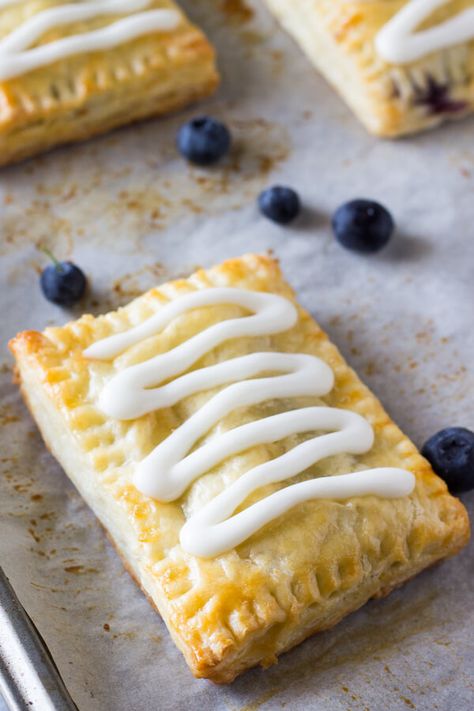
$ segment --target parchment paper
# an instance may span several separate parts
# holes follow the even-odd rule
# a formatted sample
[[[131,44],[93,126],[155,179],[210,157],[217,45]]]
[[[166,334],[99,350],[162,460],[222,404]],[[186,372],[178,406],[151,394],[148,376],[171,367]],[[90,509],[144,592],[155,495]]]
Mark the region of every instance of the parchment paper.
[[[225,166],[206,171],[190,168],[175,154],[175,130],[196,108],[180,116],[144,124],[80,146],[59,151],[0,173],[2,308],[0,535],[0,560],[27,609],[44,636],[81,711],[224,709],[228,711],[266,709],[372,711],[405,709],[456,711],[473,708],[474,623],[472,549],[425,573],[383,601],[372,602],[332,630],[307,641],[267,671],[252,670],[228,688],[193,679],[161,621],[132,583],[94,518],[46,450],[11,381],[11,363],[4,342],[19,330],[63,322],[85,310],[100,312],[124,302],[151,285],[246,251],[274,250],[297,293],[406,432],[419,444],[444,425],[474,426],[472,361],[474,357],[474,122],[470,120],[408,140],[390,143],[369,137],[265,11],[247,12],[240,2],[187,2],[186,9],[200,22],[218,47],[223,84],[218,96],[199,109],[220,116],[231,125],[237,145]],[[357,195],[379,199],[391,209],[398,223],[398,235],[378,257],[359,257],[340,248],[330,235],[329,215],[342,202]],[[88,273],[93,291],[72,315],[47,303],[39,293],[38,271],[47,262],[36,246],[43,240],[59,258],[73,258]],[[281,229],[259,216],[254,199],[265,184],[288,183],[299,190],[306,206],[305,216],[293,228]],[[473,494],[463,497],[472,512]]]

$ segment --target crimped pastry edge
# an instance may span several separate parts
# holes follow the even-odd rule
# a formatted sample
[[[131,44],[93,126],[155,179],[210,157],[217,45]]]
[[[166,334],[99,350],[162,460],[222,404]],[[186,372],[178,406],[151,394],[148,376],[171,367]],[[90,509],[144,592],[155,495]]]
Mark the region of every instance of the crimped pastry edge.
[[[457,553],[467,542],[469,535],[469,525],[465,509],[458,500],[448,497],[457,514],[451,523],[452,536],[449,547],[439,545],[434,554],[420,557],[415,566],[404,566],[403,571],[394,570],[392,576],[386,579],[382,587],[378,578],[359,588],[358,596],[354,597],[354,592],[351,588],[348,595],[338,599],[338,607],[322,623],[320,619],[313,624],[308,620],[304,625],[295,623],[293,627],[281,623],[278,617],[269,612],[268,621],[263,626],[249,632],[242,644],[224,645],[221,656],[217,656],[211,649],[195,648],[181,634],[181,630],[168,620],[167,624],[177,645],[184,654],[191,669],[195,676],[208,678],[217,683],[229,683],[240,673],[249,667],[259,663],[264,667],[276,661],[276,656],[315,633],[330,628],[347,614],[361,606],[370,598],[384,595],[418,573],[424,568],[443,558]],[[249,255],[244,258],[227,262],[216,268],[235,270],[235,275],[252,265],[257,269],[277,269],[275,262],[266,257],[254,255]],[[148,591],[143,582],[137,582],[166,620],[167,600],[162,596],[155,597]],[[21,362],[22,337],[29,338],[28,331],[12,341],[12,348]],[[128,561],[119,543],[114,542],[134,579],[140,578]],[[26,402],[34,414],[28,391],[23,383],[22,389]],[[55,450],[48,442],[48,436],[43,432],[43,436],[50,449]],[[417,455],[424,463],[426,471],[431,471],[426,461]],[[447,488],[443,483],[440,493]],[[41,347],[37,342],[32,347]],[[33,342],[36,336],[32,334]],[[275,635],[278,639],[275,645]]]

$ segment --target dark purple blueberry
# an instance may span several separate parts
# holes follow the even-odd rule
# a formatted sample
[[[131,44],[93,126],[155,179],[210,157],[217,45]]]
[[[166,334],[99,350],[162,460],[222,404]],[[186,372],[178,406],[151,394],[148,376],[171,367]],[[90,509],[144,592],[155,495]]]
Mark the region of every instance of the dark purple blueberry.
[[[53,264],[47,266],[42,272],[40,278],[40,285],[43,293],[46,299],[58,305],[68,307],[72,306],[79,301],[84,294],[87,283],[86,277],[80,268],[68,261],[59,262],[55,260]]]
[[[451,427],[442,430],[431,437],[423,446],[421,453],[430,463],[437,474],[444,479],[451,491],[457,493],[474,489],[474,432],[462,427]]]
[[[389,241],[395,226],[392,216],[385,207],[375,201],[364,199],[355,199],[340,206],[333,215],[332,226],[336,238],[345,248],[363,253],[373,253],[382,249]]]
[[[258,198],[258,204],[261,212],[269,219],[279,224],[285,225],[291,222],[297,217],[301,210],[301,204],[300,199],[296,191],[291,188],[284,186],[273,186],[263,191]]]
[[[193,119],[182,126],[179,131],[177,137],[177,143],[178,149],[183,156],[192,163],[201,166],[208,166],[214,164],[222,158],[229,152],[231,144],[231,135],[229,129],[221,122],[211,117],[205,116],[201,116]]]

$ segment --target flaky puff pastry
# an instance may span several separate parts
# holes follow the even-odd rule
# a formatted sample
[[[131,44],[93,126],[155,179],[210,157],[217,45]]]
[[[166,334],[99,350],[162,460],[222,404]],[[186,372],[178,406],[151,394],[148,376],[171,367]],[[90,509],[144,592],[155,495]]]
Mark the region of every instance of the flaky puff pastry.
[[[413,133],[436,126],[449,119],[461,118],[474,111],[474,40],[458,44],[429,54],[407,64],[393,64],[386,61],[377,53],[375,41],[380,31],[410,0],[264,0],[267,5],[284,27],[296,40],[314,64],[341,95],[370,132],[380,136],[394,137]],[[451,0],[430,15],[419,29],[425,29],[444,22],[473,6],[472,0]]]
[[[468,541],[469,529],[466,511],[395,424],[308,313],[298,306],[298,323],[286,333],[227,341],[205,357],[207,365],[261,350],[313,354],[328,363],[335,373],[335,386],[328,396],[275,400],[234,411],[207,434],[211,438],[244,423],[303,405],[325,405],[349,409],[365,417],[375,430],[375,445],[365,455],[340,454],[321,461],[298,478],[308,478],[382,466],[410,469],[417,479],[413,495],[392,500],[369,496],[344,501],[313,500],[293,508],[234,549],[209,560],[188,555],[179,545],[179,532],[186,519],[227,485],[252,467],[283,454],[305,438],[299,434],[275,443],[256,446],[225,461],[197,480],[176,503],[160,503],[139,493],[131,481],[137,463],[207,400],[209,392],[188,397],[179,404],[128,422],[108,419],[97,407],[99,394],[112,373],[171,349],[214,323],[246,313],[238,306],[212,306],[191,311],[174,320],[164,331],[139,343],[111,362],[88,361],[82,353],[91,343],[139,324],[180,295],[208,287],[235,287],[283,295],[296,303],[275,261],[265,256],[247,255],[150,291],[120,310],[97,318],[87,315],[63,327],[20,333],[10,344],[16,360],[22,392],[49,448],[108,531],[129,571],[161,614],[194,674],[221,683],[229,682],[246,669],[256,664],[269,665],[283,652],[315,632],[329,628],[372,597],[381,596],[441,558],[454,554]],[[268,486],[258,492],[259,498],[269,493]]]
[[[0,80],[0,166],[29,157],[58,145],[83,140],[125,124],[178,109],[213,92],[218,82],[214,51],[203,33],[190,22],[172,0],[152,0],[144,10],[170,9],[180,12],[181,21],[175,29],[150,33],[106,50],[75,54],[8,80]],[[48,0],[24,0],[24,2],[0,7],[0,40],[19,27],[27,16],[58,5]],[[92,31],[109,25],[122,17],[109,15],[58,27],[44,34],[34,46],[40,46],[68,36]]]

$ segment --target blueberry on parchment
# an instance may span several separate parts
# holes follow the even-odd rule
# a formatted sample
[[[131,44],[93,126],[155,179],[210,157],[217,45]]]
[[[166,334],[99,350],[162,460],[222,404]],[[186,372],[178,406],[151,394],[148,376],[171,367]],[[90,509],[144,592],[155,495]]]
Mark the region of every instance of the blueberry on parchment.
[[[474,432],[462,427],[450,427],[440,431],[427,440],[422,448],[421,453],[430,463],[437,474],[446,481],[449,489],[456,494],[474,488]]]
[[[393,233],[395,225],[392,216],[386,208],[375,201],[364,199],[355,199],[340,206],[333,215],[332,226],[336,238],[343,247],[362,253],[374,253],[382,249],[389,241]]]
[[[201,166],[209,166],[216,163],[221,159],[229,152],[231,144],[231,135],[229,129],[221,122],[214,118],[207,116],[200,116],[192,119],[180,127],[177,137],[177,145],[178,149],[183,156],[192,163]]]
[[[43,293],[46,299],[58,305],[66,307],[72,306],[80,300],[84,294],[87,284],[87,280],[82,270],[70,261],[59,261],[54,258],[52,254],[43,249],[50,257],[53,263],[44,268],[40,277],[40,285]]]
[[[264,190],[258,197],[258,203],[260,210],[265,217],[279,224],[286,225],[295,219],[301,211],[301,203],[298,193],[290,187],[277,185]]]

